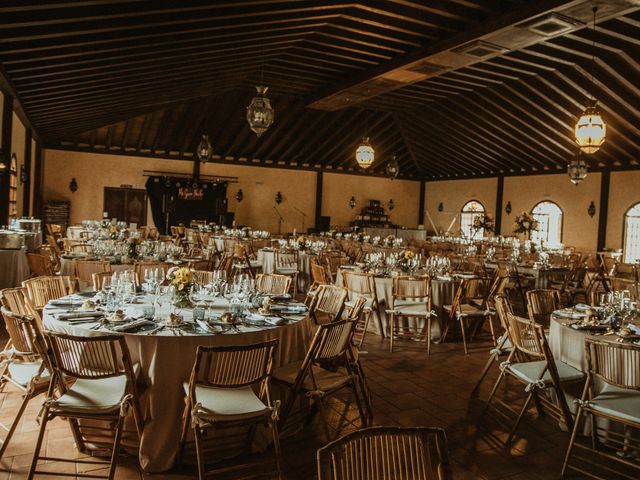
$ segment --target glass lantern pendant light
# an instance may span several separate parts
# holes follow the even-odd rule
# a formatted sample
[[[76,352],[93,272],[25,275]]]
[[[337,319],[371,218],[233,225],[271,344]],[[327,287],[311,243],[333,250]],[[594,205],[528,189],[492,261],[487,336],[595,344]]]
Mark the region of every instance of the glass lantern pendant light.
[[[589,104],[579,119],[575,127],[575,140],[583,153],[592,154],[598,151],[606,139],[606,126],[597,108],[597,101],[593,98],[589,100]],[[594,38],[592,50],[592,63],[591,82],[592,94],[594,87],[593,67],[595,63],[595,43],[596,17],[597,7],[593,7],[593,26]]]
[[[571,161],[568,165],[567,171],[571,182],[576,186],[580,183],[586,178],[588,169],[585,161],[580,151]]]
[[[365,170],[371,166],[374,161],[375,157],[375,151],[369,143],[369,137],[364,137],[362,143],[358,147],[356,151],[355,157],[358,164],[361,168]]]
[[[399,165],[397,159],[398,158],[394,155],[392,159],[387,165],[385,169],[385,172],[388,178],[392,180],[396,178],[398,176],[399,172]]]
[[[259,137],[271,126],[274,120],[274,111],[266,94],[268,87],[262,86],[256,86],[257,94],[252,100],[250,104],[247,108],[246,118],[252,131]]]
[[[202,139],[200,143],[197,148],[196,154],[198,158],[201,162],[207,162],[211,160],[213,153],[213,148],[210,142],[208,134],[203,134]]]

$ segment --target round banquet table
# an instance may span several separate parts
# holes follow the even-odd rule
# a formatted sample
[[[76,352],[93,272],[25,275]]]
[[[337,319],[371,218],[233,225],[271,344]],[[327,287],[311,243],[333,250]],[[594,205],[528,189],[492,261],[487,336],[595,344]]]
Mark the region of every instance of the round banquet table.
[[[549,346],[555,360],[563,362],[583,372],[587,372],[587,367],[585,349],[584,344],[585,338],[593,338],[599,341],[607,341],[616,342],[618,337],[614,335],[609,336],[603,335],[594,335],[584,330],[578,330],[570,327],[570,320],[553,315],[551,319],[548,337]],[[573,400],[581,397],[583,384],[576,384],[578,385],[564,387],[568,404],[575,416],[575,408]],[[617,425],[603,418],[598,418],[598,426],[606,430],[617,431],[619,434],[623,429],[622,425]],[[589,422],[585,422],[583,432],[586,436],[590,434]],[[596,395],[603,385],[601,381],[596,381]]]
[[[28,279],[30,275],[30,271],[25,249],[0,249],[0,289],[8,288],[19,287],[24,280]]]
[[[317,257],[317,255],[313,253],[303,252],[298,252],[298,290],[301,292],[305,292],[307,287],[311,282],[311,260]],[[275,268],[275,251],[271,249],[260,249],[257,253],[257,260],[262,268],[262,273],[269,274],[274,272]]]
[[[303,359],[311,336],[311,324],[308,315],[299,315],[287,325],[276,327],[256,327],[238,326],[238,332],[221,334],[191,333],[189,329],[179,334],[167,328],[155,334],[135,333],[123,333],[134,364],[138,364],[140,368],[139,382],[146,384],[146,390],[140,389],[144,422],[139,451],[139,463],[146,472],[161,472],[169,470],[174,466],[179,445],[184,399],[183,384],[189,380],[198,345],[222,346],[227,345],[246,345],[278,338],[279,343],[275,353],[274,368]],[[97,330],[91,329],[96,323],[70,325],[67,321],[57,320],[54,313],[64,311],[47,304],[43,313],[43,322],[46,329],[81,336],[89,336],[114,333],[104,327]],[[127,314],[141,313],[144,302],[127,307]],[[184,309],[185,320],[190,321],[191,311]],[[213,308],[225,310],[220,303]]]
[[[463,279],[459,277],[444,277],[441,279],[435,278],[431,280],[432,298],[432,307],[437,314],[439,322],[432,322],[432,338],[437,339],[440,337],[441,329],[447,320],[444,313],[443,306],[451,304],[456,291]],[[377,297],[380,304],[384,304],[389,309],[392,303],[393,285],[393,277],[387,277],[375,276],[374,281]],[[339,286],[344,286],[344,282],[342,272],[343,268],[339,268],[336,277],[335,284]],[[383,308],[379,315],[381,315],[383,328],[388,331],[385,309]],[[369,321],[370,328],[378,328],[374,321]]]

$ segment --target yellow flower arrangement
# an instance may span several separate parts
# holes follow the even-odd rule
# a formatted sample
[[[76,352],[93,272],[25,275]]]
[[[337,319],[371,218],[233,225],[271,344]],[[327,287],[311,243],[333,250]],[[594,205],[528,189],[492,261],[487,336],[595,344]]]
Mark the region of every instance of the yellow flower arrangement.
[[[193,275],[190,269],[185,267],[183,267],[173,271],[169,273],[168,277],[171,283],[176,289],[179,292],[188,292],[193,284]]]
[[[413,251],[409,250],[408,250],[404,252],[404,259],[407,260],[413,259],[415,257],[415,253]]]

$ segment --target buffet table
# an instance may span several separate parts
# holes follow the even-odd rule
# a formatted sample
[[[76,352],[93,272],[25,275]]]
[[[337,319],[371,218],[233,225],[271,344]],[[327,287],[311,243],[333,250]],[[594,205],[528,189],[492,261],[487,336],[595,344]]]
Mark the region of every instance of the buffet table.
[[[144,332],[124,334],[134,363],[140,366],[140,378],[147,386],[141,396],[144,424],[139,453],[140,466],[147,472],[162,472],[171,469],[174,465],[178,451],[184,402],[183,382],[188,382],[198,345],[243,345],[262,342],[272,339],[279,339],[279,344],[275,353],[274,368],[299,360],[304,358],[311,335],[311,324],[307,315],[290,316],[288,324],[279,327],[271,326],[254,327],[241,325],[236,328],[223,330],[219,333],[212,333],[194,328],[189,308],[179,311],[185,318],[185,328],[180,330],[166,328],[150,335]],[[47,304],[44,310],[43,322],[46,329],[82,336],[100,335],[114,332],[105,326],[96,329],[100,324],[96,322],[77,324],[57,319],[56,314],[65,310]],[[126,313],[130,315],[140,314],[145,304],[150,304],[144,297],[140,302],[128,307]],[[224,311],[229,307],[225,299],[216,299],[214,310]]]
[[[30,270],[26,254],[24,249],[0,249],[0,289],[17,287],[21,286],[22,282],[30,277]]]

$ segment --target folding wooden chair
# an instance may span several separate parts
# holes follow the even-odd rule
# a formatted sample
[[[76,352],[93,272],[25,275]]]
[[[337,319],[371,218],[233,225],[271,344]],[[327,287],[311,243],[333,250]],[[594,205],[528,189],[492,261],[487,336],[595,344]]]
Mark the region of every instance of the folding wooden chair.
[[[272,371],[274,354],[278,344],[276,339],[267,342],[249,345],[216,347],[198,346],[194,365],[188,386],[185,386],[186,393],[184,419],[181,438],[181,454],[184,448],[190,426],[194,430],[199,479],[203,479],[216,471],[205,471],[205,465],[211,450],[220,449],[220,442],[208,448],[205,444],[206,430],[211,429],[217,430],[242,426],[251,427],[244,450],[245,454],[250,453],[255,426],[262,423],[271,429],[274,447],[277,473],[280,479],[282,474],[281,455],[277,423],[280,401],[272,401],[270,390],[270,380]],[[224,473],[248,469],[252,467],[255,473],[256,465],[241,464],[224,469]]]
[[[30,400],[47,391],[50,380],[50,367],[45,356],[40,355],[46,350],[38,322],[35,317],[12,312],[3,307],[1,311],[10,340],[6,347],[0,354],[0,392],[4,392],[5,386],[10,383],[19,390],[22,396],[22,401],[10,426],[0,425],[7,433],[0,447],[0,458],[2,458]],[[7,407],[3,407],[3,411],[7,411]]]
[[[415,277],[400,276],[393,278],[392,304],[387,312],[389,316],[390,350],[393,354],[395,337],[423,337],[426,342],[427,355],[430,355],[431,339],[431,319],[435,314],[431,307],[431,283],[428,277],[415,278]],[[420,319],[424,320],[424,324],[406,325],[400,325],[397,318]]]
[[[317,452],[318,480],[361,480],[382,479],[405,480],[452,480],[453,478],[449,463],[448,447],[444,430],[436,427],[369,427],[348,434],[328,444]]]
[[[129,352],[124,337],[120,335],[107,335],[91,337],[78,337],[60,333],[45,332],[49,349],[47,354],[53,371],[53,376],[40,417],[40,429],[28,478],[47,472],[37,470],[39,460],[105,466],[104,462],[80,459],[56,458],[39,455],[48,423],[56,417],[61,417],[69,420],[74,439],[79,452],[89,453],[87,432],[92,432],[90,442],[94,447],[110,450],[109,474],[102,476],[89,473],[71,473],[55,472],[58,476],[102,478],[114,479],[116,461],[124,428],[124,420],[130,409],[133,413],[135,426],[139,437],[142,430],[142,419]],[[111,423],[110,429],[93,426],[80,426],[79,420],[91,420]],[[68,380],[75,380],[71,386],[67,386]],[[109,438],[113,432],[113,441]]]

